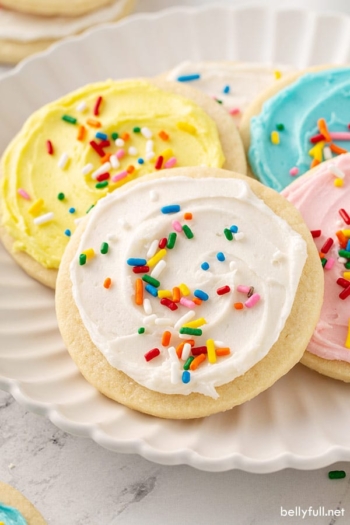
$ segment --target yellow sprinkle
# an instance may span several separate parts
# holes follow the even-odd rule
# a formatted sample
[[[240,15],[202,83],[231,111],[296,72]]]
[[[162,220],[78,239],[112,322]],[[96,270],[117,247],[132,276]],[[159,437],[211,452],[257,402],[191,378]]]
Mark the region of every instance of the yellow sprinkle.
[[[158,263],[166,254],[168,252],[164,249],[162,249],[153,256],[153,257],[147,261],[146,265],[151,267]]]
[[[337,179],[334,179],[334,186],[337,187],[342,187],[344,183],[343,179],[339,178],[335,178]]]
[[[275,79],[277,80],[281,78],[282,76],[282,75],[281,71],[277,70],[275,70],[274,73]]]
[[[184,327],[197,328],[206,324],[207,324],[207,322],[204,318],[200,318],[196,320],[194,320],[183,325]]]
[[[178,122],[177,125],[178,129],[185,131],[191,134],[195,134],[196,132],[196,128],[192,125],[186,122]]]
[[[82,252],[82,253],[86,255],[87,259],[90,259],[94,257],[95,255],[94,249],[92,248],[90,248],[86,250]]]
[[[158,297],[161,298],[172,298],[172,291],[168,290],[158,290]]]
[[[345,347],[349,349],[350,349],[350,320],[349,318],[348,327],[348,331],[345,343]]]
[[[345,235],[343,236],[350,237],[350,229],[344,229],[343,228],[342,233]]]
[[[43,207],[44,203],[43,199],[40,198],[32,204],[28,210],[29,213],[34,216],[38,214],[38,213],[41,209]]]
[[[279,133],[276,131],[272,131],[271,134],[271,142],[276,145],[280,143]]]
[[[216,355],[214,341],[215,340],[209,339],[206,342],[207,350],[207,354],[209,363],[216,363]]]
[[[345,271],[347,272],[343,272],[343,277],[346,279],[350,279],[350,271]]]
[[[182,295],[184,296],[188,296],[190,293],[190,291],[186,284],[183,283],[179,285],[179,289],[180,289]]]
[[[163,161],[164,163],[168,161],[170,158],[174,156],[173,150],[171,148],[167,148],[167,149],[160,153],[160,156],[162,156],[164,160]]]
[[[324,142],[326,141],[319,141],[314,147],[309,150],[309,155],[320,162],[324,161],[323,160],[323,149],[326,143]]]

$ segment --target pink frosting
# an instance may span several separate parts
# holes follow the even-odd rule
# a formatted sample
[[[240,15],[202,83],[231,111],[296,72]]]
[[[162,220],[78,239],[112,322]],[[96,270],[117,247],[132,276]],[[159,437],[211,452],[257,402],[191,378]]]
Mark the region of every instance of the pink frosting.
[[[343,263],[338,262],[338,251],[340,247],[336,234],[337,230],[350,229],[350,225],[345,224],[339,213],[339,209],[344,208],[350,216],[350,153],[341,155],[326,163],[322,163],[312,176],[303,176],[281,192],[300,212],[310,230],[321,230],[321,236],[314,239],[319,252],[327,238],[333,238],[334,244],[325,256],[329,261],[332,257],[335,261],[330,269],[324,269],[325,287],[324,300],[319,321],[308,347],[310,352],[328,360],[338,360],[350,362],[350,351],[345,346],[350,315],[350,295],[346,300],[339,299],[339,293],[344,290],[336,282],[339,277],[343,277],[343,272],[347,271]],[[334,187],[335,175],[328,170],[331,163],[345,173],[344,183],[342,187]]]

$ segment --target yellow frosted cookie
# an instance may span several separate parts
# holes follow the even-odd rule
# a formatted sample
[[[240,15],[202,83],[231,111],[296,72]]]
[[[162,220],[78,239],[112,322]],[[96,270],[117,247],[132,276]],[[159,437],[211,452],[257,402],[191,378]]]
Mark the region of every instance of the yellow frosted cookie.
[[[46,525],[46,522],[36,508],[18,491],[9,485],[0,482],[0,524],[8,525],[6,523],[16,523],[16,525]]]
[[[94,10],[98,9],[111,3],[113,0],[2,0],[1,3],[2,7],[13,9],[26,13],[30,13],[38,15],[42,15],[55,16],[59,15],[70,16],[77,16],[82,15]]]

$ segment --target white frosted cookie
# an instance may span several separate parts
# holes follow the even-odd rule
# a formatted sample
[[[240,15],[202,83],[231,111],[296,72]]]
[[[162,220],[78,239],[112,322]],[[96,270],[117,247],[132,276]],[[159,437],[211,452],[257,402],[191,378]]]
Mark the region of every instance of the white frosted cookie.
[[[85,30],[99,24],[116,21],[127,15],[132,11],[134,4],[134,0],[114,0],[106,5],[99,4],[99,8],[91,12],[85,13],[75,17],[63,16],[44,16],[31,13],[22,12],[11,9],[2,8],[0,12],[0,62],[7,63],[17,63],[22,59],[32,54],[43,50],[53,43],[60,39],[80,33]],[[45,2],[45,5],[51,6],[51,2]]]
[[[0,524],[8,525],[47,525],[45,521],[37,509],[18,491],[9,485],[4,483],[0,482]]]
[[[1,0],[1,6],[10,9],[17,10],[21,12],[34,14],[38,15],[53,16],[61,15],[74,17],[75,16],[79,16],[98,9],[111,3],[114,0]]]
[[[216,100],[223,105],[232,116],[238,126],[243,113],[251,102],[262,92],[267,88],[275,84],[285,73],[293,71],[291,67],[283,66],[275,66],[267,64],[232,62],[228,61],[212,62],[195,62],[187,61],[180,64],[163,76],[168,80],[188,83],[193,87],[202,91]]]
[[[54,287],[58,267],[65,247],[79,220],[104,196],[130,180],[138,179],[149,172],[175,166],[198,165],[204,164],[213,167],[222,167],[245,173],[246,161],[239,134],[229,115],[217,104],[201,93],[188,87],[168,82],[135,79],[124,81],[108,81],[87,86],[43,107],[31,116],[6,150],[2,159],[1,200],[0,205],[2,224],[0,235],[5,246],[27,273],[48,286]]]
[[[227,410],[252,398],[270,386],[300,360],[315,327],[321,306],[323,289],[322,270],[312,237],[296,209],[277,193],[246,177],[224,170],[197,167],[163,171],[162,176],[153,173],[137,184],[130,183],[102,200],[82,223],[68,246],[60,266],[56,294],[56,305],[59,327],[69,352],[86,379],[107,396],[131,408],[164,418],[196,418]]]

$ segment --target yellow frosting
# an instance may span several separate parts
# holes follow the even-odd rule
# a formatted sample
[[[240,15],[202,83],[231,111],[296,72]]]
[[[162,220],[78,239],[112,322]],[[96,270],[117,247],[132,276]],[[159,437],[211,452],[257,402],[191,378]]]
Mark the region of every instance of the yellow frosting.
[[[119,82],[111,81],[90,85],[45,106],[31,116],[7,149],[2,159],[1,210],[3,224],[15,241],[13,249],[25,251],[46,268],[58,268],[63,253],[69,238],[65,233],[66,229],[74,232],[77,218],[84,216],[89,208],[110,191],[127,182],[154,170],[158,156],[163,154],[164,162],[171,157],[177,158],[176,166],[192,166],[204,164],[210,167],[222,167],[225,160],[215,123],[204,111],[193,102],[170,92],[164,91],[145,81],[136,80]],[[112,177],[134,165],[135,171],[119,182],[111,183],[104,189],[96,189],[97,181],[92,178],[92,172],[101,167],[101,158],[91,146],[90,141],[101,142],[95,136],[96,132],[107,133],[110,146],[104,148],[105,153],[114,153],[121,149],[127,154],[120,161],[120,167],[107,169]],[[135,127],[148,128],[153,134],[155,158],[146,161],[146,138],[142,133],[133,131]],[[131,137],[119,148],[111,137],[111,133],[127,134]],[[53,218],[42,224],[35,224],[35,218],[53,212]],[[84,140],[76,140],[81,124],[86,128]],[[102,97],[98,116],[93,115],[97,97]],[[68,162],[64,168],[58,166],[63,153],[68,155]],[[78,120],[75,125],[61,119],[66,114]],[[87,175],[82,174],[82,168],[91,163],[94,169]],[[88,124],[89,118],[99,122],[102,127],[96,128]],[[53,144],[53,155],[47,153],[47,140]],[[77,108],[81,102],[86,102],[86,110],[80,112]],[[167,141],[158,136],[162,130],[170,137]],[[130,146],[137,149],[137,156],[128,154]],[[23,197],[18,191],[24,190],[31,200]],[[57,197],[60,192],[66,196],[62,201]],[[144,164],[137,163],[139,158],[144,159]]]

